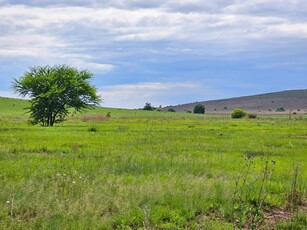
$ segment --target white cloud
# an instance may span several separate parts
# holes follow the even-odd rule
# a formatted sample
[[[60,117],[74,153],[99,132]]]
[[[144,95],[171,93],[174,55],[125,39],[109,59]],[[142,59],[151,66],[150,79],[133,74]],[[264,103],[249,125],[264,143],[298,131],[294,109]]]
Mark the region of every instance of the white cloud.
[[[0,8],[1,21],[0,26],[4,28],[9,28],[0,43],[11,41],[12,36],[15,36],[11,43],[30,48],[35,44],[59,50],[64,47],[77,47],[82,41],[87,40],[96,44],[103,44],[109,42],[128,40],[139,41],[153,41],[166,39],[171,41],[208,42],[212,41],[222,43],[226,40],[245,40],[253,38],[260,38],[264,39],[271,38],[273,34],[267,33],[271,27],[276,27],[280,26],[293,28],[293,24],[302,28],[307,27],[307,21],[297,22],[293,22],[282,17],[261,16],[257,16],[228,13],[220,14],[216,14],[201,12],[188,13],[178,12],[171,12],[160,8],[148,9],[137,9],[131,10],[111,8],[62,7],[45,8],[18,6]],[[274,36],[299,37],[306,35],[294,33],[292,30],[276,30]],[[15,41],[22,38],[23,42]],[[13,49],[14,45],[8,46]],[[41,39],[39,43],[39,35]]]
[[[70,63],[69,64],[73,66],[77,66],[82,69],[87,69],[91,71],[93,71],[99,73],[103,73],[108,72],[114,69],[115,67],[114,65],[110,64],[96,63],[92,62],[88,62],[76,60],[74,60]]]
[[[14,94],[14,92],[12,91],[0,91],[0,97],[14,98],[18,98],[20,99],[23,98],[17,95],[19,94]]]
[[[103,106],[107,107],[128,108],[141,108],[147,102],[151,102],[154,106],[158,106],[161,104],[164,106],[169,104],[162,104],[165,103],[169,103],[173,97],[187,93],[198,88],[196,84],[189,82],[168,82],[164,83],[158,82],[149,82],[145,83],[116,85],[103,87],[99,89],[99,93],[103,98]]]
[[[199,73],[198,79],[202,79],[205,72],[201,70],[210,65],[210,61],[239,59],[244,61],[248,58],[260,60],[269,66],[273,63],[286,63],[301,64],[304,60],[296,54],[305,48],[307,33],[307,0],[290,0],[286,3],[282,0],[217,0],[213,1],[195,0],[130,0],[107,0],[103,1],[89,0],[78,0],[74,1],[64,0],[18,0],[6,1],[0,0],[0,68],[5,69],[8,62],[12,66],[18,66],[20,71],[25,65],[35,65],[64,63],[86,68],[95,73],[108,73],[108,82],[105,77],[101,82],[109,84],[124,82],[180,81],[194,71]],[[165,101],[162,96],[182,95],[184,90],[193,89],[186,86],[169,83],[134,83],[130,85],[119,85],[102,88],[102,94],[108,106],[121,107],[141,107],[147,100],[153,103],[160,101]],[[176,63],[179,70],[184,69],[180,79],[176,77]],[[186,70],[175,61],[179,61],[191,66]],[[205,67],[201,67],[202,61],[210,60]],[[197,70],[192,69],[193,61],[197,62]],[[14,71],[6,70],[7,75],[15,75]],[[268,59],[274,55],[276,60]],[[164,76],[162,81],[158,75]],[[142,79],[143,73],[147,75]],[[169,71],[167,64],[171,66]],[[200,89],[197,93],[201,94]]]

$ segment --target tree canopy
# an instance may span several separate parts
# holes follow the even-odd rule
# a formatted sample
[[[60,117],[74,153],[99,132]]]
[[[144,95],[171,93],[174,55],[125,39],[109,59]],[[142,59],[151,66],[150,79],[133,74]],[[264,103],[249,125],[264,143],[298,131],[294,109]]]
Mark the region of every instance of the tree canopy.
[[[152,103],[147,103],[149,102],[145,103],[144,108],[143,106],[143,110],[150,110],[150,111],[154,110],[154,107],[150,104]]]
[[[18,79],[14,79],[12,86],[16,93],[22,96],[30,96],[30,107],[26,108],[30,113],[30,124],[41,124],[44,126],[52,126],[56,123],[64,121],[70,112],[71,111],[74,113],[91,108],[93,104],[97,105],[101,100],[97,93],[97,89],[88,82],[93,76],[93,74],[87,70],[82,70],[80,71],[75,68],[65,65],[55,65],[57,66],[31,67],[23,76]]]
[[[194,113],[199,114],[205,114],[205,106],[202,104],[198,104],[194,107],[193,111]]]

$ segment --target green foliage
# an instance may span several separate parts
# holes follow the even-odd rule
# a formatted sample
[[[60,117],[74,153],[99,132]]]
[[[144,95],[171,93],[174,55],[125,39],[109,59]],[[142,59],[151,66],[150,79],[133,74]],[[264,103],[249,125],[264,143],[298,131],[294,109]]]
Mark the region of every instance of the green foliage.
[[[177,111],[173,108],[170,108],[169,107],[168,112],[175,112]]]
[[[276,109],[276,112],[284,112],[286,110],[282,107],[280,107]]]
[[[235,119],[239,119],[245,117],[247,114],[245,110],[241,109],[234,109],[232,113],[231,112],[231,117]]]
[[[199,114],[205,114],[205,106],[202,104],[198,104],[194,107],[193,111],[194,113]]]
[[[149,102],[145,103],[145,106],[144,104],[143,110],[147,110],[150,111],[154,110],[154,107],[150,104],[152,103],[147,103]]]
[[[29,96],[31,99],[31,105],[27,108],[30,113],[30,124],[41,124],[44,126],[52,126],[56,123],[62,122],[68,116],[70,107],[74,109],[74,113],[91,108],[90,103],[98,104],[100,100],[96,93],[96,89],[87,82],[94,76],[89,71],[85,70],[78,71],[77,69],[64,65],[57,65],[52,67],[48,66],[42,67],[33,67],[19,79],[14,79],[13,86],[14,90],[22,96]]]

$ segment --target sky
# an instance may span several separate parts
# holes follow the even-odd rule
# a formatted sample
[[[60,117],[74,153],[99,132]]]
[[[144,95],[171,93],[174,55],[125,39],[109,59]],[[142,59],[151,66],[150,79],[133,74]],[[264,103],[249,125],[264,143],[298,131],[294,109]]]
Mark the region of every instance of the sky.
[[[174,105],[207,100],[218,99],[293,89],[307,89],[307,0],[301,0],[138,0],[0,0],[0,96],[17,97],[11,87],[13,79],[21,77],[30,67],[61,64],[68,64],[81,70],[86,68],[93,73],[94,77],[91,82],[97,89],[103,100],[102,107],[139,108],[148,102],[155,106]]]

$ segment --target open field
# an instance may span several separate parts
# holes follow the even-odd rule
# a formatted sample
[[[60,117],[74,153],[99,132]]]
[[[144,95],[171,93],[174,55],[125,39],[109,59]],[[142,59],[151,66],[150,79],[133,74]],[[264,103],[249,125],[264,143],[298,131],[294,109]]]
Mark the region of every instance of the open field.
[[[307,115],[294,115],[289,119],[288,115],[270,116],[260,116],[256,119],[248,119],[234,120],[224,115],[204,115],[97,108],[87,113],[70,117],[67,121],[52,128],[27,125],[27,116],[22,109],[26,101],[0,98],[0,229],[202,229],[233,229],[247,226],[257,228],[261,225],[266,229],[275,227],[281,229],[307,229],[307,210],[306,205],[307,195]],[[110,118],[105,117],[108,111],[112,113]]]

